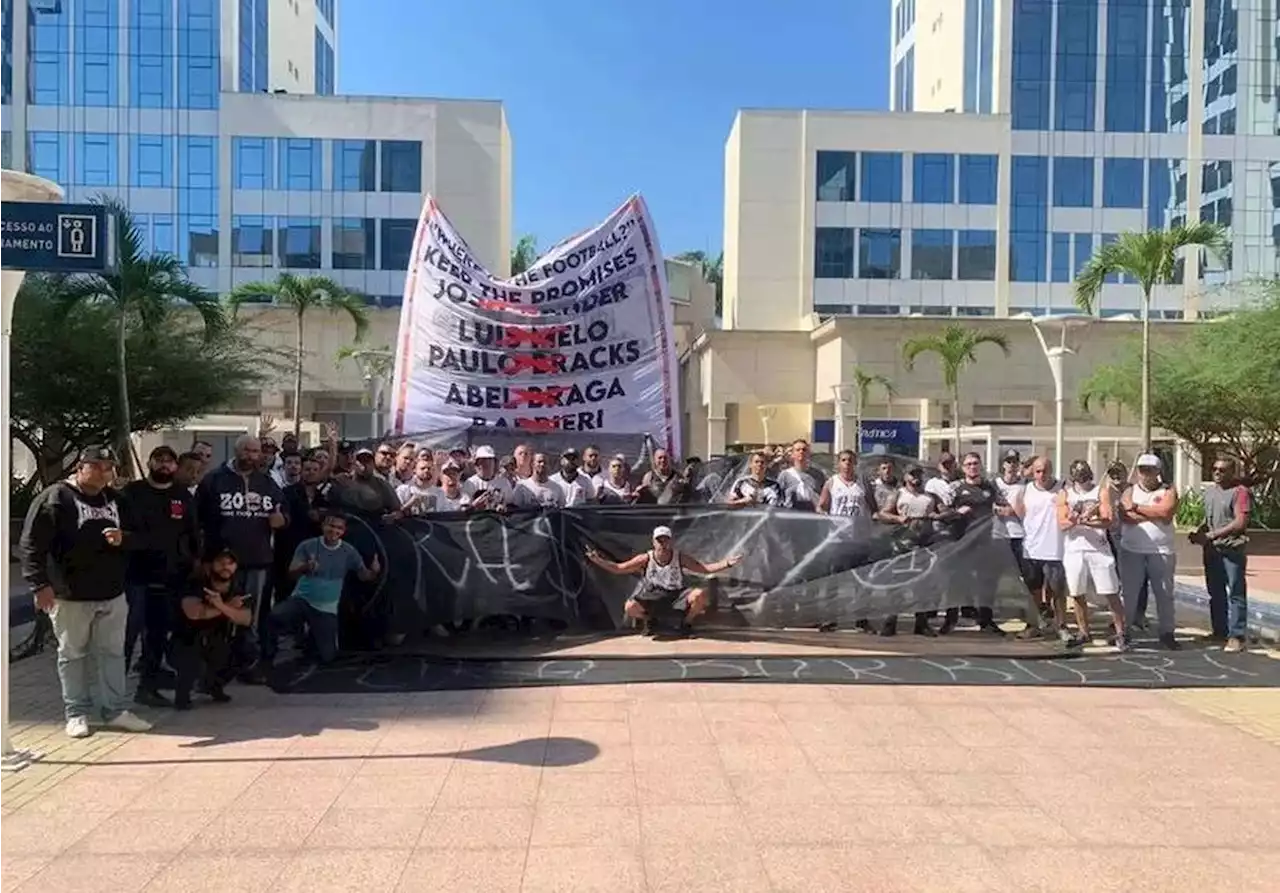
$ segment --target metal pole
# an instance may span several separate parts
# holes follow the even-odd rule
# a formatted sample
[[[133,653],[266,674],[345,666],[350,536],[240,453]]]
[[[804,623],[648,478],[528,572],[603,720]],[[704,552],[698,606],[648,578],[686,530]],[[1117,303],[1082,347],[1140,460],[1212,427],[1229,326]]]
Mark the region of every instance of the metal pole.
[[[1046,353],[1054,384],[1055,404],[1055,427],[1054,460],[1056,473],[1061,476],[1065,467],[1065,409],[1063,369],[1065,350],[1060,347],[1052,347]]]

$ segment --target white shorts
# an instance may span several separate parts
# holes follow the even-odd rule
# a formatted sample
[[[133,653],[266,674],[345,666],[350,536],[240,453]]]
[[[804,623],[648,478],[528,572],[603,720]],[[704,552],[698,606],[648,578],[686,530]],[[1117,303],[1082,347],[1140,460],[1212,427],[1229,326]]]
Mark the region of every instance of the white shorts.
[[[1100,551],[1076,552],[1068,551],[1062,556],[1068,594],[1074,597],[1088,596],[1090,585],[1096,595],[1113,595],[1119,593],[1120,587],[1115,558],[1109,551]]]

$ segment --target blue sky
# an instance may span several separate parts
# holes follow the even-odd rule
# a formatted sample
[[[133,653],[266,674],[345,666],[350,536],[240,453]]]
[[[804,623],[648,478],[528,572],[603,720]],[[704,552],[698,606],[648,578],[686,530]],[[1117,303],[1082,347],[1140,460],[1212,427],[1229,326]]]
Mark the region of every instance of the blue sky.
[[[723,146],[736,110],[743,107],[887,108],[890,0],[644,0],[483,0],[477,3],[430,0],[340,0],[339,93],[499,99],[505,104],[513,140],[514,234],[533,233],[543,248],[602,218],[634,191],[646,196],[666,254],[695,249],[717,252],[722,242]]]

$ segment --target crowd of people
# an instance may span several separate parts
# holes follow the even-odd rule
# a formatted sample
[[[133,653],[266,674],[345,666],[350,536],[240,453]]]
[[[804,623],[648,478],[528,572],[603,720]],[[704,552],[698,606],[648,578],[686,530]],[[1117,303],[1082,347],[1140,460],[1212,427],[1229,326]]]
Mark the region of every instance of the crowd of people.
[[[320,447],[303,450],[294,436],[241,436],[229,461],[216,465],[212,445],[199,440],[182,455],[165,445],[150,452],[144,478],[120,483],[114,452],[100,446],[83,450],[70,477],[47,488],[30,506],[18,550],[23,574],[55,632],[68,735],[83,738],[94,724],[144,732],[150,724],[130,710],[126,674],[137,652],[135,703],[188,709],[196,692],[221,703],[231,680],[260,684],[288,634],[304,653],[324,662],[337,655],[339,606],[349,574],[370,582],[385,572],[376,553],[366,557],[344,539],[348,513],[380,516],[384,523],[433,513],[700,502],[822,513],[847,518],[861,534],[884,530],[911,546],[963,531],[977,519],[991,519],[992,536],[1007,541],[1032,599],[1023,636],[1057,636],[1073,648],[1091,641],[1089,594],[1108,604],[1115,648],[1126,649],[1145,626],[1148,597],[1155,601],[1159,644],[1174,650],[1175,492],[1155,455],[1140,456],[1132,475],[1118,462],[1099,481],[1086,461],[1071,462],[1065,481],[1056,479],[1049,459],[1006,452],[999,473],[988,476],[977,453],[939,456],[935,475],[886,457],[871,475],[861,474],[855,453],[841,452],[829,477],[813,464],[809,442],[797,440],[780,456],[761,450],[738,466],[674,460],[665,449],[654,449],[639,476],[622,454],[606,458],[594,444],[549,455],[523,443],[501,458],[489,446],[441,451],[408,443],[350,444],[329,429]],[[1244,573],[1250,491],[1237,483],[1231,461],[1218,460],[1204,498],[1207,522],[1191,536],[1203,546],[1215,634],[1234,652],[1245,647],[1247,619]],[[705,563],[676,549],[670,528],[653,530],[653,549],[618,562],[590,550],[586,560],[609,573],[640,575],[645,582],[624,613],[646,627],[659,610],[679,610],[686,624],[709,609],[708,590],[684,575],[707,576],[734,566],[740,555]],[[935,627],[936,611],[915,614],[915,634],[948,635],[967,616],[992,637],[1005,635],[990,607],[949,608]],[[862,630],[892,636],[897,617],[858,621]],[[1074,608],[1075,632],[1070,631],[1067,602]]]

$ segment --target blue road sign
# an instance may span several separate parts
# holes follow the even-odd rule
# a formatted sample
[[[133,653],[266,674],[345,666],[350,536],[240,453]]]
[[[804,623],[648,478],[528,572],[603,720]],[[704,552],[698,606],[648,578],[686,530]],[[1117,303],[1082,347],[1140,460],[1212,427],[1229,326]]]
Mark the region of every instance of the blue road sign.
[[[1,260],[4,269],[34,272],[97,273],[109,271],[115,267],[115,220],[101,205],[30,202],[4,202],[0,210]]]

